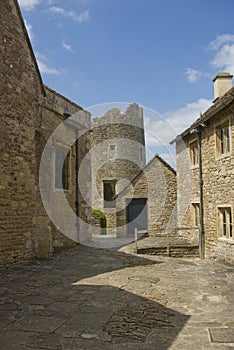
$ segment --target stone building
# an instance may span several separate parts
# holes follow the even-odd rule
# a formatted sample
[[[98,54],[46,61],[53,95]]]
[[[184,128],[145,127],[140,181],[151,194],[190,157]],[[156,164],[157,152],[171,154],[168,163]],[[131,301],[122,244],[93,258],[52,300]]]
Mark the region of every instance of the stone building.
[[[52,157],[53,161],[48,167],[48,173],[53,176],[48,177],[47,193],[53,193],[53,201],[55,196],[60,196],[65,193],[68,202],[75,212],[78,208],[81,217],[88,222],[89,208],[81,195],[78,202],[76,196],[77,191],[76,184],[77,168],[90,147],[89,140],[89,133],[84,132],[90,128],[90,115],[79,106],[49,88],[44,86],[17,1],[13,0],[1,0],[0,5],[0,36],[1,40],[0,53],[1,57],[0,64],[1,114],[0,118],[1,138],[0,167],[1,171],[0,188],[1,192],[0,201],[0,264],[5,266],[33,259],[37,257],[50,257],[55,249],[73,245],[74,241],[64,236],[53,224],[47,214],[42,203],[39,188],[39,169],[42,152],[47,141],[51,134],[61,122],[65,119],[64,115],[80,113],[79,130],[84,133],[77,143],[77,148],[69,145],[60,140],[53,145]],[[57,175],[57,165],[66,155],[62,176],[62,184]],[[84,185],[89,193],[91,179],[90,174],[90,167],[88,167]],[[75,140],[76,127],[67,124],[68,134]]]
[[[162,159],[159,155],[155,155],[126,188],[118,195],[116,207],[117,215],[117,237],[133,236],[135,229],[146,231],[151,236],[158,236],[166,234],[175,234],[176,224],[176,173],[174,169]]]
[[[232,87],[232,76],[228,73],[218,73],[214,80],[215,99],[212,106],[186,130],[171,143],[176,143],[177,163],[177,198],[178,232],[179,236],[198,240],[200,247],[200,253],[202,257],[214,257],[228,263],[234,263],[234,238],[233,227],[234,189],[234,87]]]
[[[124,113],[121,113],[119,109],[115,108],[110,110],[103,116],[92,119],[91,147],[92,163],[92,208],[100,210],[106,214],[107,220],[107,226],[108,232],[116,233],[116,216],[115,199],[118,194],[132,181],[145,165],[146,162],[143,114],[142,108],[136,104],[130,104]]]

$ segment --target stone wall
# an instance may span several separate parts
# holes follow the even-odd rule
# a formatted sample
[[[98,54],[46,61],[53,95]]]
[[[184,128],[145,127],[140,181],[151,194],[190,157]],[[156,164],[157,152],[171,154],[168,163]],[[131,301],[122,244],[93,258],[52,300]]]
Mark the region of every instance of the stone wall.
[[[234,136],[234,122],[233,118],[234,98],[234,88],[228,94],[214,103],[214,105],[202,116],[207,118],[206,126],[202,128],[202,140],[201,145],[203,177],[203,195],[204,217],[205,243],[205,256],[217,258],[218,260],[234,264],[234,239],[229,239],[222,237],[220,230],[218,214],[219,214],[218,207],[232,207],[232,217],[233,219],[234,199]],[[198,228],[194,228],[194,217],[191,204],[194,202],[199,202],[199,179],[198,166],[192,166],[189,154],[189,148],[190,142],[196,139],[197,135],[189,133],[177,142],[177,177],[178,199],[178,226],[180,235],[189,238],[198,237]],[[216,146],[216,128],[224,123],[225,121],[229,121],[231,133],[231,151],[227,154],[221,156],[217,155]],[[223,99],[228,99],[229,103],[222,103]]]
[[[177,223],[178,221],[177,232],[179,238],[185,239],[189,241],[198,241],[199,237],[199,229],[195,226],[194,221],[194,215],[193,210],[192,203],[199,203],[199,174],[198,165],[191,165],[190,154],[190,143],[196,140],[197,134],[189,134],[186,138],[177,142],[176,147],[177,178]]]
[[[48,172],[48,186],[47,191],[51,191],[52,195],[50,206],[52,211],[51,215],[57,215],[64,220],[63,226],[69,234],[65,235],[57,228],[51,222],[41,202],[41,195],[38,187],[37,200],[37,210],[36,214],[37,228],[37,236],[36,240],[37,252],[38,256],[50,256],[53,251],[60,248],[73,246],[78,239],[76,236],[77,228],[76,218],[72,219],[63,204],[63,199],[64,191],[54,189],[54,176],[55,172],[54,163],[54,155],[52,155],[52,166]],[[42,110],[40,127],[37,131],[36,149],[37,151],[37,174],[39,173],[40,159],[46,143],[52,133],[64,120],[64,112],[77,118],[79,128],[83,131],[83,135],[78,140],[79,147],[78,160],[81,165],[84,156],[88,153],[90,146],[90,117],[88,113],[84,111],[80,107],[51,89],[45,86],[46,96],[40,110]],[[52,153],[58,148],[69,153],[69,189],[65,193],[66,199],[74,213],[76,213],[76,154],[75,143],[76,129],[66,124],[62,133],[62,137],[58,134],[53,137]],[[91,180],[90,163],[86,170],[86,176],[85,183],[80,180],[80,185],[85,186],[86,196],[86,201],[82,196],[79,191],[79,215],[85,222],[89,222],[90,218],[90,203],[87,203],[87,198],[91,199]]]
[[[106,213],[107,219],[107,227],[111,233],[115,233],[116,222],[115,209],[111,208],[104,208],[103,185],[104,180],[116,180],[116,193],[120,193],[133,179],[141,170],[145,165],[145,149],[144,126],[142,108],[135,104],[128,106],[127,110],[123,114],[117,109],[113,109],[109,111],[103,116],[92,120],[91,148],[92,160],[92,205],[94,209],[98,209]],[[109,155],[110,149],[110,145],[115,145],[116,149],[114,159],[110,159]],[[139,152],[141,148],[142,153]]]
[[[18,261],[30,260],[34,257],[33,238],[35,232],[34,215],[36,208],[36,192],[35,171],[36,167],[35,150],[35,131],[38,125],[38,120],[40,113],[39,105],[44,98],[44,91],[35,61],[19,11],[18,5],[12,0],[0,1],[0,38],[1,42],[0,51],[0,73],[1,115],[0,119],[1,135],[1,148],[0,157],[1,175],[0,184],[1,188],[0,205],[0,264],[8,265]]]
[[[203,166],[204,194],[204,223],[205,229],[206,255],[215,257],[222,261],[234,264],[234,237],[231,239],[226,239],[221,237],[218,221],[218,208],[223,206],[232,207],[232,216],[233,218],[234,202],[234,120],[232,111],[234,107],[234,101],[228,108],[225,108],[213,118],[203,132],[202,149]],[[231,142],[232,148],[230,153],[226,156],[217,156],[216,151],[216,139],[215,128],[228,119],[231,127]]]
[[[126,227],[127,221],[127,212],[126,204],[129,198],[147,198],[148,233],[152,236],[168,234],[174,235],[177,223],[176,218],[176,173],[163,159],[156,155],[145,167],[139,175],[133,180],[132,184],[125,189],[119,196],[117,200],[117,230],[118,236],[122,237],[127,235],[127,231]]]
[[[49,258],[56,248],[70,246],[75,243],[62,235],[53,225],[47,215],[42,204],[39,189],[39,169],[42,152],[49,137],[63,119],[63,113],[68,112],[72,114],[82,110],[79,106],[43,85],[39,71],[23,21],[18,4],[15,0],[0,1],[0,33],[1,43],[0,52],[1,58],[0,63],[1,115],[0,119],[1,137],[0,168],[1,172],[0,187],[1,191],[0,202],[0,266],[6,266],[31,260],[37,257]],[[80,127],[84,133],[79,141],[79,164],[90,149],[90,115],[84,112],[80,118]],[[66,194],[68,202],[74,210],[75,206],[75,154],[73,145],[71,153],[70,191]],[[90,205],[80,196],[80,214],[85,221],[89,221]],[[90,199],[91,175],[89,162],[85,176],[85,181],[82,181],[83,190]],[[74,130],[68,127],[70,135],[74,138]],[[54,173],[49,180],[52,187]],[[52,168],[53,164],[48,169]]]

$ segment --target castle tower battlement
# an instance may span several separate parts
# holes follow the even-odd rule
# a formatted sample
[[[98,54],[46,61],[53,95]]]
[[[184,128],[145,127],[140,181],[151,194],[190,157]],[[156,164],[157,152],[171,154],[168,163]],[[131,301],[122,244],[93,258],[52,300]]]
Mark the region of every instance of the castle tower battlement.
[[[92,121],[91,146],[92,166],[92,208],[102,210],[107,216],[107,226],[112,227],[116,227],[115,217],[116,219],[114,198],[118,195],[127,184],[131,183],[133,179],[137,176],[146,163],[145,140],[144,131],[143,108],[134,103],[129,105],[125,111],[121,112],[118,108],[114,108],[108,111],[101,117],[93,118]]]

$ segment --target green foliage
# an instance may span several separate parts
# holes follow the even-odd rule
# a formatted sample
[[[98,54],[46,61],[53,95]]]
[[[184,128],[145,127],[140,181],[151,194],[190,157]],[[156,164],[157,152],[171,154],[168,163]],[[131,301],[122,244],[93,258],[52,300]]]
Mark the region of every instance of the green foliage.
[[[106,216],[102,211],[93,209],[92,211],[92,215],[94,216],[98,216],[101,220],[101,228],[106,228]]]

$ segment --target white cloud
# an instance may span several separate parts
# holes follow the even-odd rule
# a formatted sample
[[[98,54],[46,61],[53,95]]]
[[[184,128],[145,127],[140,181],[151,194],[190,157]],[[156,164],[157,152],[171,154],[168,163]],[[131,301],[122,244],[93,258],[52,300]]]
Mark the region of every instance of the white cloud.
[[[165,114],[166,120],[175,128],[178,133],[180,133],[188,127],[198,118],[199,118],[200,114],[204,112],[212,105],[212,101],[204,98],[201,98],[196,101],[191,103],[188,103],[186,106],[176,110],[167,112]]]
[[[220,48],[225,44],[229,42],[234,42],[234,35],[230,34],[225,34],[218,36],[209,44],[208,49],[214,50],[218,50]]]
[[[59,74],[59,70],[55,68],[49,67],[46,62],[46,57],[40,53],[38,52],[35,53],[37,60],[37,61],[39,68],[40,72],[44,74],[48,74],[53,75]]]
[[[47,64],[39,60],[37,61],[38,63],[39,69],[41,73],[48,74],[59,74],[59,71],[55,68],[48,67]]]
[[[63,41],[62,45],[64,49],[70,52],[74,52],[71,45],[67,44],[64,42]]]
[[[37,5],[42,1],[40,0],[19,0],[19,5],[20,3],[21,8],[27,11],[33,10],[36,5]]]
[[[195,102],[189,103],[183,107],[179,109],[172,111],[167,112],[162,116],[155,114],[155,118],[146,115],[144,119],[145,123],[146,137],[146,141],[147,147],[157,147],[161,146],[166,147],[168,146],[170,141],[187,128],[198,118],[199,118],[200,114],[207,110],[212,104],[211,100],[201,98]]]
[[[226,71],[232,73],[234,73],[234,44],[227,44],[223,46],[222,47],[217,53],[211,63],[215,67]]]
[[[146,143],[147,147],[158,147],[167,146],[171,140],[175,137],[177,133],[175,129],[168,122],[166,119],[160,119],[155,121],[146,116],[144,119],[145,129],[145,135]]]
[[[88,21],[90,17],[89,12],[90,11],[86,10],[78,14],[74,11],[70,10],[67,10],[63,8],[55,6],[51,6],[53,7],[50,7],[49,11],[55,14],[62,15],[60,16],[68,17],[76,21],[81,23],[82,22]]]
[[[86,10],[84,11],[79,15],[78,16],[78,20],[79,22],[83,22],[89,20],[90,16],[89,12],[90,11]]]
[[[211,63],[214,67],[227,72],[234,73],[234,35],[230,34],[224,34],[219,36],[218,36],[209,44],[208,49],[212,50],[216,52],[214,57]]]
[[[185,74],[189,82],[193,83],[197,82],[202,75],[202,72],[199,71],[195,69],[191,68],[186,68]]]
[[[213,50],[214,54],[213,58],[210,63],[215,68],[222,71],[226,71],[234,74],[234,34],[223,34],[218,36],[207,46],[206,50]],[[192,83],[196,83],[201,77],[208,77],[211,75],[208,73],[202,72],[193,68],[186,68],[185,73],[184,73],[188,81]]]
[[[34,35],[32,27],[33,26],[24,19],[25,23],[25,26],[27,30],[29,37],[31,41],[34,39]]]

